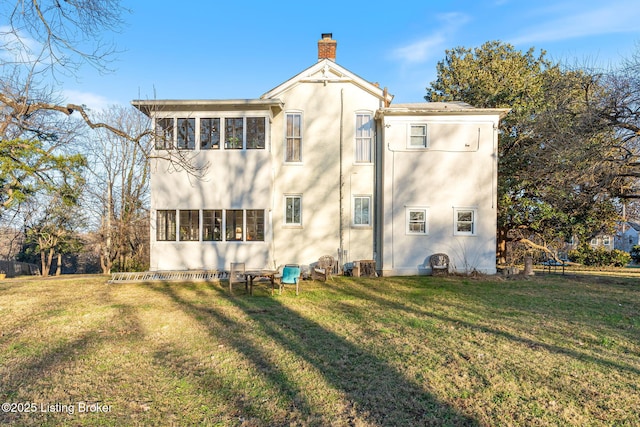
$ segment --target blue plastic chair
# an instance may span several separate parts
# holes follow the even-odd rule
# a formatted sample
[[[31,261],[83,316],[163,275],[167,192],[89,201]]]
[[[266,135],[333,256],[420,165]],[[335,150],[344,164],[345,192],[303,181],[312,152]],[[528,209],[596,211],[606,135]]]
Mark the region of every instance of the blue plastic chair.
[[[285,265],[280,282],[279,294],[281,294],[282,290],[284,284],[296,284],[296,296],[299,292],[299,281],[301,273],[301,268],[297,265]]]

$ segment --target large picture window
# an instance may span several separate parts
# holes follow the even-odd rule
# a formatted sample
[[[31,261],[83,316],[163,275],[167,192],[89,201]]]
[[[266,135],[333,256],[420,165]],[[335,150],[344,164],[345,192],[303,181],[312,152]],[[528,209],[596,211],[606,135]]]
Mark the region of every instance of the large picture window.
[[[286,136],[285,159],[286,162],[302,162],[302,114],[298,113],[288,113],[286,116]]]
[[[156,213],[156,241],[176,241],[176,210],[158,210]]]
[[[355,196],[353,202],[353,224],[356,226],[371,226],[371,213],[370,209],[371,203],[371,196]]]
[[[199,210],[180,210],[179,222],[180,236],[180,241],[199,241]]]
[[[373,131],[373,122],[371,114],[368,113],[364,114],[356,114],[356,129],[355,152],[355,163],[371,163],[372,159]]]
[[[265,241],[265,209],[244,210],[240,209],[227,210],[218,209],[214,210],[156,210],[156,241],[173,241],[196,242],[200,241],[215,242],[261,242]]]

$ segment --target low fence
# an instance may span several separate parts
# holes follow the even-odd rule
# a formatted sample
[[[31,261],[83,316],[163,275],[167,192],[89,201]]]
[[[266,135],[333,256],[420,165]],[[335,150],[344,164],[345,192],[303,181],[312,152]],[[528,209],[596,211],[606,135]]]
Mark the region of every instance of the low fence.
[[[229,273],[225,271],[211,270],[193,270],[191,271],[162,271],[140,272],[122,272],[112,273],[112,276],[108,283],[132,283],[139,282],[162,281],[217,281],[228,278]]]
[[[39,267],[35,264],[13,261],[0,260],[0,272],[4,272],[8,278],[24,275],[40,275],[40,271]]]

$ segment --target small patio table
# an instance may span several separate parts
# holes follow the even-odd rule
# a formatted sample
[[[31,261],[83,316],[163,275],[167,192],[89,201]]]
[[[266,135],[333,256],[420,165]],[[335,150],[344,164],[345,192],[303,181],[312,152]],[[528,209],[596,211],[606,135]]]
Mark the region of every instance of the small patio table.
[[[254,279],[259,278],[266,278],[270,280],[271,286],[271,295],[273,296],[275,288],[275,276],[278,272],[275,270],[262,269],[260,270],[249,270],[245,271],[245,275],[248,279],[249,287],[249,294],[253,296],[253,287]]]

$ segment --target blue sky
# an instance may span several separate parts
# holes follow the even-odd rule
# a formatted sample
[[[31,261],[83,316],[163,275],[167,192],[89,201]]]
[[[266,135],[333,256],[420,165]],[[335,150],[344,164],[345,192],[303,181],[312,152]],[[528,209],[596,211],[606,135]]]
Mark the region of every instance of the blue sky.
[[[636,0],[610,0],[605,2],[588,0],[525,1],[517,0],[436,1],[432,0],[352,2],[251,1],[235,2],[208,0],[175,1],[161,0],[122,0],[130,12],[124,15],[125,26],[119,34],[107,35],[122,51],[111,65],[115,72],[103,76],[88,66],[82,68],[78,78],[64,82],[64,92],[69,102],[84,103],[95,110],[113,104],[125,104],[134,99],[227,99],[256,98],[313,64],[317,61],[317,43],[322,33],[330,32],[337,41],[337,62],[359,76],[388,88],[396,103],[423,101],[425,89],[436,77],[436,65],[444,56],[444,51],[458,46],[476,47],[490,40],[502,40],[523,51],[533,47],[547,51],[548,58],[574,65],[613,67],[640,50],[640,6]]]

